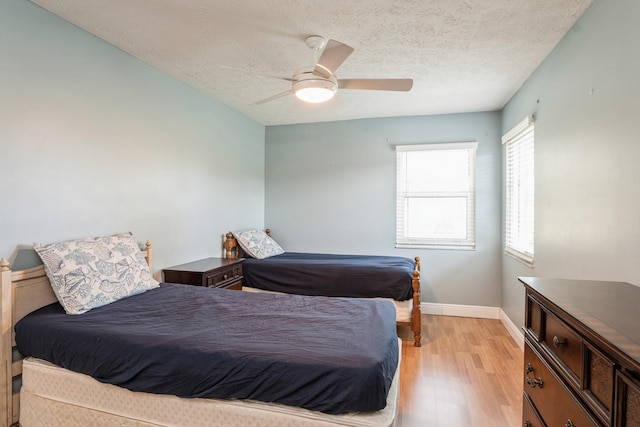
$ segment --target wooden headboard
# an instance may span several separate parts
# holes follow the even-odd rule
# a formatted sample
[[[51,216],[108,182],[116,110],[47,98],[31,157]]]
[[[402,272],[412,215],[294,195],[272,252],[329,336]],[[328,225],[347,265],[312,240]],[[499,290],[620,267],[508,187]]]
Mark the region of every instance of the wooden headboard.
[[[2,335],[0,347],[2,355],[3,371],[0,377],[0,426],[7,427],[19,423],[19,391],[13,392],[14,381],[18,380],[22,373],[22,359],[14,357],[15,341],[14,325],[29,313],[57,301],[43,265],[24,270],[12,271],[7,260],[3,257],[0,261],[0,287],[1,327]],[[152,253],[151,242],[147,240],[145,248],[142,252],[152,272]]]

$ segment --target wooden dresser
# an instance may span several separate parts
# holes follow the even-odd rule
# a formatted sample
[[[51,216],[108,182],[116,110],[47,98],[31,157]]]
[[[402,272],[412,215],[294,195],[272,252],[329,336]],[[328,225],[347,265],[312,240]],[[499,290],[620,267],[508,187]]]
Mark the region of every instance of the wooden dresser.
[[[525,341],[523,420],[524,427],[548,426],[553,427],[613,426],[618,427],[640,427],[640,288],[627,283],[615,282],[550,279],[521,277],[526,290]]]

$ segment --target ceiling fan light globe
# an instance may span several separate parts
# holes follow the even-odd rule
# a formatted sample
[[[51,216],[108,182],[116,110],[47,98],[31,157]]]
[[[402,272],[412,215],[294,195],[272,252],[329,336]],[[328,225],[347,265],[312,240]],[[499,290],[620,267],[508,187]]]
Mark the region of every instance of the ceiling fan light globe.
[[[296,97],[301,100],[308,103],[321,103],[330,100],[335,94],[338,88],[337,79],[334,77],[326,78],[314,74],[312,70],[304,70],[295,74],[292,86],[293,91]]]
[[[299,99],[305,102],[312,103],[320,103],[325,102],[333,98],[335,94],[335,90],[329,88],[321,87],[306,87],[295,90],[295,96]]]

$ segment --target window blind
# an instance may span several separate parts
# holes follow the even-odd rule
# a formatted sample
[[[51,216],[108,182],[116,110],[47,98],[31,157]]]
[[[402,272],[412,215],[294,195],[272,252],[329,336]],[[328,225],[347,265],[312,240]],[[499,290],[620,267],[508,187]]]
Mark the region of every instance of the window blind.
[[[505,203],[506,207],[505,218],[505,253],[516,258],[528,265],[533,267],[534,259],[534,202],[535,185],[534,166],[534,116],[528,116],[502,138],[506,148],[506,186]]]

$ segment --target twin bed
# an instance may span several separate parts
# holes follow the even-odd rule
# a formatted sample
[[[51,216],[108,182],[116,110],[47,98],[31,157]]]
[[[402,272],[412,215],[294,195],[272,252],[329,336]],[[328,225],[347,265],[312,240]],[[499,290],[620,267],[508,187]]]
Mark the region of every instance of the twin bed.
[[[396,306],[396,324],[411,326],[414,336],[414,346],[421,347],[420,272],[420,258],[416,257],[414,261],[404,257],[384,256],[348,255],[285,252],[271,237],[269,228],[264,232],[257,230],[245,230],[230,232],[226,234],[223,246],[227,258],[246,258],[243,263],[243,291],[280,293],[319,296],[386,299]]]
[[[180,285],[160,284],[105,303],[105,295],[86,300],[93,306],[81,314],[68,315],[67,305],[58,303],[64,290],[54,287],[44,266],[13,272],[4,258],[0,263],[3,374],[1,378],[0,416],[5,427],[19,422],[23,426],[117,425],[124,426],[240,426],[256,424],[267,426],[394,426],[398,399],[400,348],[395,331],[394,308],[389,302],[373,299],[269,295]],[[116,263],[113,273],[127,282],[131,271],[141,269],[134,261]],[[58,258],[49,254],[56,266],[86,261],[77,251]],[[75,268],[69,287],[73,291],[91,282]],[[105,280],[94,282],[103,291],[122,293],[121,283]],[[108,259],[119,246],[110,249],[96,248],[96,256]],[[153,256],[149,241],[142,254],[150,267]]]

